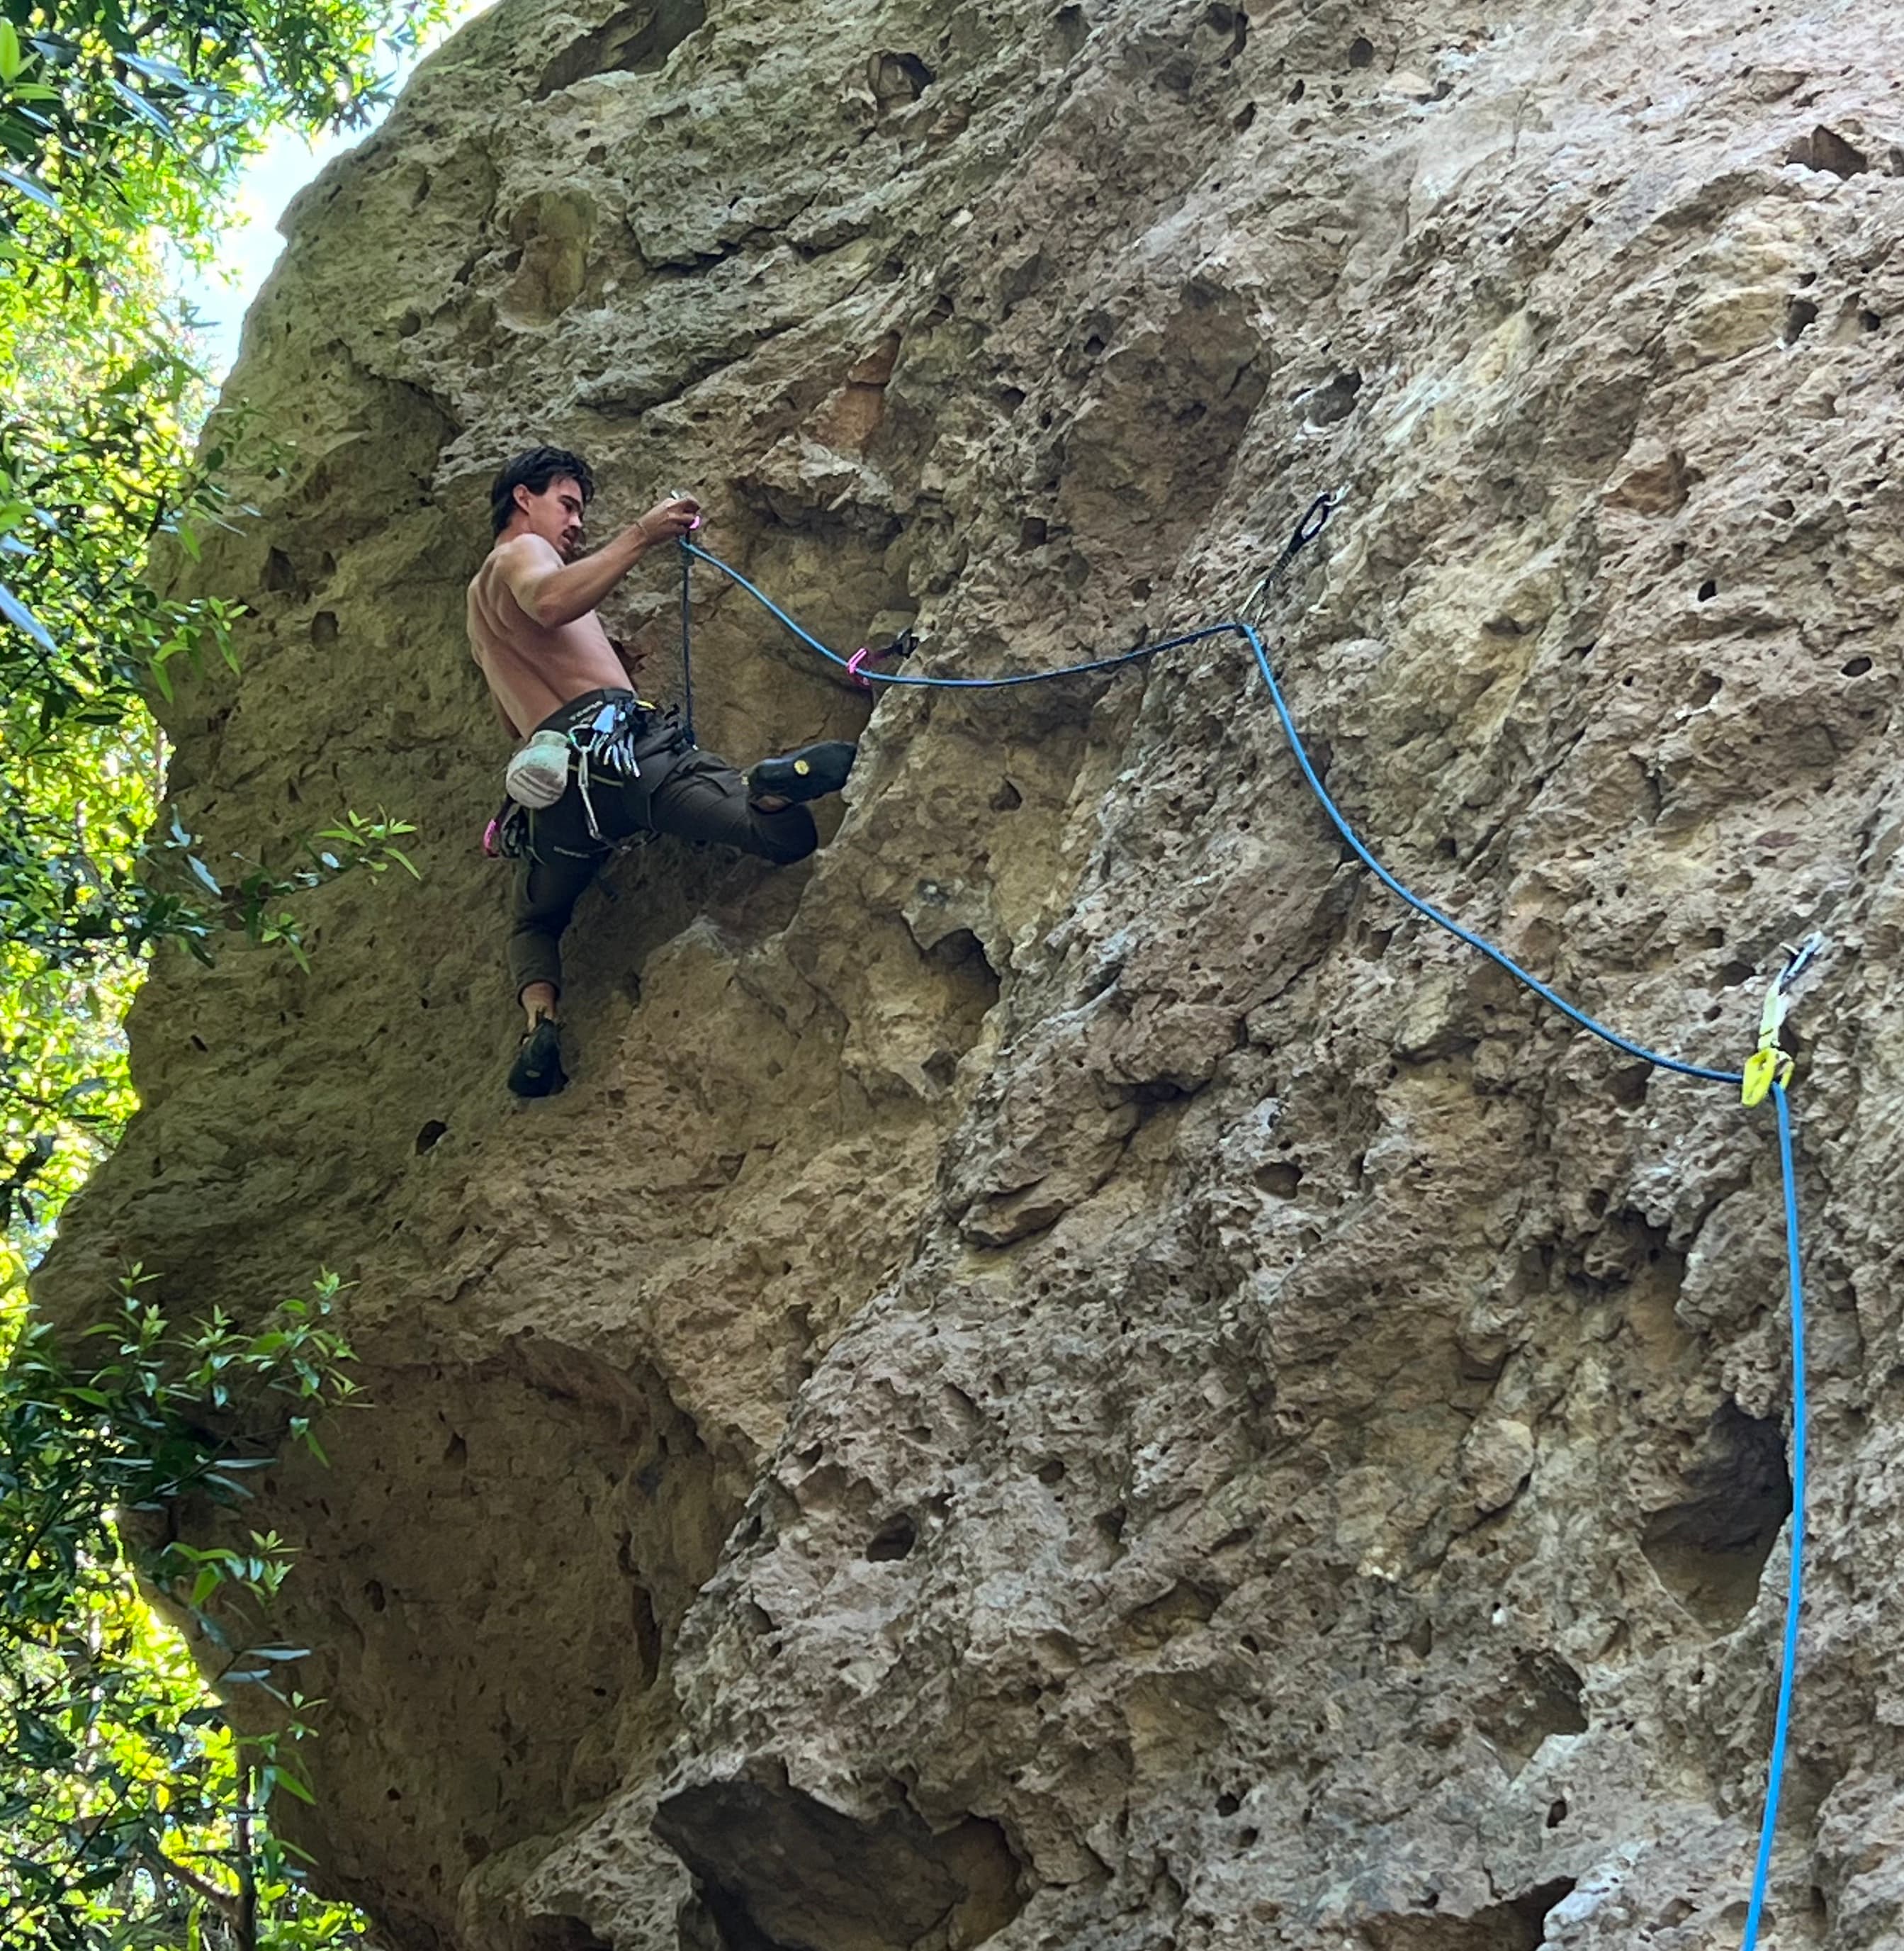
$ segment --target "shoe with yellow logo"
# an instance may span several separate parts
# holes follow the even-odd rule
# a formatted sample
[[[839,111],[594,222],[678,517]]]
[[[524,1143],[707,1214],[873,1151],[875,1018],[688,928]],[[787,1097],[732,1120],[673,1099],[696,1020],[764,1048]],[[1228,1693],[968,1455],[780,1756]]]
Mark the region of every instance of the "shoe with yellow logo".
[[[763,760],[757,764],[748,776],[749,798],[757,804],[771,798],[789,804],[808,801],[841,789],[857,754],[856,745],[844,741],[831,741],[810,745],[789,755]]]

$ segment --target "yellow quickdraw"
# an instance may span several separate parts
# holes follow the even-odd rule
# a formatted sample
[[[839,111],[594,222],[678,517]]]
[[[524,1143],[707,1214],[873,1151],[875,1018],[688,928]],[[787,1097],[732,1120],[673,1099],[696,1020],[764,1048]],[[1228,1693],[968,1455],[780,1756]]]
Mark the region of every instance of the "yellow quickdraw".
[[[1796,980],[1827,947],[1824,937],[1814,933],[1798,950],[1788,951],[1787,963],[1768,989],[1762,1012],[1758,1047],[1744,1066],[1742,1078],[1742,1101],[1747,1107],[1758,1105],[1768,1094],[1774,1082],[1782,1088],[1789,1085],[1794,1072],[1795,1059],[1778,1042],[1790,1004],[1790,988]]]

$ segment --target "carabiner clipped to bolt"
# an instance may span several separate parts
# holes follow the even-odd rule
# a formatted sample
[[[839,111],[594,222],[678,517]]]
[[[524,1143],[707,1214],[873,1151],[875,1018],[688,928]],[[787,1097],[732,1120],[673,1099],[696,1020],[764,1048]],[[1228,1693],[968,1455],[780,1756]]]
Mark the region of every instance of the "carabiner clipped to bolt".
[[[1780,1037],[1791,1007],[1795,986],[1829,945],[1823,934],[1814,932],[1796,949],[1787,947],[1786,964],[1768,988],[1762,1012],[1758,1047],[1746,1063],[1742,1077],[1741,1099],[1745,1107],[1755,1107],[1763,1100],[1775,1083],[1782,1088],[1789,1085],[1795,1070],[1795,1059],[1781,1046]]]
[[[1310,504],[1295,526],[1275,562],[1262,575],[1246,594],[1236,613],[1239,621],[1252,623],[1269,597],[1280,584],[1300,551],[1321,535],[1347,495],[1346,488],[1319,493]]]

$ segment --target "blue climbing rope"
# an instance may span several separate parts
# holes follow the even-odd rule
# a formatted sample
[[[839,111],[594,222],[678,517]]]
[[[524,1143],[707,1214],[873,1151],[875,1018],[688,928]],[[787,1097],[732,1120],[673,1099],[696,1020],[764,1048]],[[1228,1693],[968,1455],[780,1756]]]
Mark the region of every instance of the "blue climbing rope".
[[[1161,654],[1224,636],[1239,635],[1248,644],[1302,776],[1341,838],[1383,885],[1416,913],[1492,961],[1534,994],[1612,1047],[1654,1067],[1700,1080],[1740,1086],[1744,1072],[1690,1063],[1655,1051],[1618,1033],[1570,1002],[1496,946],[1413,892],[1375,856],[1328,794],[1309,756],[1260,636],[1251,623],[1237,620],[1202,628],[1108,657],[1042,671],[982,677],[939,676],[869,670],[820,641],[738,570],[682,538],[683,668],[687,659],[688,558],[694,557],[722,571],[816,654],[865,684],[932,689],[994,690],[1114,670]],[[1790,1322],[1793,1410],[1790,1569],[1774,1730],[1751,1896],[1740,1951],[1756,1951],[1769,1877],[1794,1690],[1801,1612],[1808,1429],[1803,1336],[1803,1299],[1792,1119],[1784,1083],[1774,1080],[1770,1088],[1776,1109],[1783,1188]],[[1276,563],[1251,592],[1251,600],[1273,589],[1302,548],[1325,527],[1336,498],[1324,495],[1312,503]]]
[[[1402,901],[1437,926],[1495,963],[1534,994],[1612,1047],[1650,1064],[1685,1076],[1737,1085],[1742,1082],[1742,1073],[1690,1063],[1657,1053],[1620,1035],[1579,1009],[1495,946],[1414,893],[1381,863],[1342,814],[1318,776],[1297,728],[1259,636],[1250,625],[1234,625],[1246,637],[1266,683],[1286,737],[1306,783],[1341,838],[1366,866]]]
[[[1785,1086],[1775,1080],[1770,1088],[1776,1109],[1784,1195],[1792,1367],[1792,1510],[1787,1593],[1774,1730],[1749,1909],[1742,1940],[1742,1951],[1756,1951],[1768,1887],[1790,1719],[1799,1644],[1805,1526],[1808,1416],[1804,1342],[1804,1311],[1792,1121]]]
[[[863,680],[883,685],[932,688],[993,689],[1049,682],[1059,678],[1113,670],[1206,638],[1225,634],[1234,626],[1222,625],[1156,644],[1144,645],[1110,657],[1050,670],[984,678],[960,678],[883,673],[854,668],[851,660],[838,653],[814,637],[744,576],[714,555],[682,540],[683,557],[694,557],[719,570],[774,617],[798,639],[824,659]]]
[[[1044,671],[984,678],[962,678],[855,670],[854,675],[872,683],[927,688],[984,689],[1041,682],[1113,670],[1138,660],[1222,636],[1239,635],[1247,641],[1262,673],[1284,734],[1306,783],[1343,840],[1385,887],[1429,921],[1492,960],[1542,1000],[1615,1048],[1658,1068],[1702,1080],[1739,1085],[1742,1073],[1693,1064],[1651,1050],[1605,1025],[1571,1003],[1500,949],[1419,896],[1384,866],[1361,839],[1325,788],[1307,754],[1260,638],[1248,623],[1233,621],[1199,629],[1110,657]],[[684,558],[691,555],[721,570],[819,655],[844,670],[853,663],[815,638],[743,575],[713,554],[683,541]],[[1292,560],[1297,550],[1320,529],[1311,509],[1266,584]]]

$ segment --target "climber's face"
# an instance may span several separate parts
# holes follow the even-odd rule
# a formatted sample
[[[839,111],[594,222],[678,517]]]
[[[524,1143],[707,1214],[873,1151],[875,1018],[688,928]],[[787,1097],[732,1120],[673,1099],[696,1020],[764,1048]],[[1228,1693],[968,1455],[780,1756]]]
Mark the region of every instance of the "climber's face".
[[[583,537],[585,504],[580,485],[572,476],[557,476],[542,494],[536,495],[523,485],[514,490],[517,507],[526,517],[529,531],[542,537],[557,549],[566,561],[573,560],[579,550]]]

